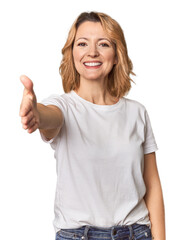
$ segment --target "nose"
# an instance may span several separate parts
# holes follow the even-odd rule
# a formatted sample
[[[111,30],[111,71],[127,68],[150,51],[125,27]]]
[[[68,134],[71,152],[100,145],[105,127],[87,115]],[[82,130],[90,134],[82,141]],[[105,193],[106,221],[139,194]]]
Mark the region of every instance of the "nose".
[[[94,44],[90,46],[89,49],[88,56],[92,57],[93,58],[100,56],[99,55],[98,49],[96,45],[97,44]]]

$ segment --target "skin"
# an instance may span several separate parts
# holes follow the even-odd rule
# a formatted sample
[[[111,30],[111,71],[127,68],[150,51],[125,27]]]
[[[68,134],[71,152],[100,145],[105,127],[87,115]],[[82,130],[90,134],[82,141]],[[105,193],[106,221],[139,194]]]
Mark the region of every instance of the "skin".
[[[80,75],[80,88],[75,92],[81,97],[95,104],[106,105],[114,104],[120,100],[113,98],[106,90],[105,85],[109,73],[117,62],[114,46],[103,29],[100,23],[96,23],[87,21],[81,24],[78,29],[75,38],[73,50],[73,55],[75,66]],[[20,111],[21,121],[24,129],[31,133],[39,129],[48,140],[56,136],[61,129],[64,117],[60,109],[54,105],[45,106],[37,102],[36,96],[33,87],[33,82],[27,76],[23,75],[19,78],[24,86],[23,96]],[[100,66],[92,67],[85,66],[84,62],[102,63]]]
[[[33,89],[33,82],[27,76],[23,75],[20,78],[20,79],[24,87],[23,97],[22,100],[20,108],[20,112],[19,114],[21,118],[22,126],[24,129],[28,131],[28,133],[32,133],[38,129],[42,132],[47,140],[49,140],[58,134],[62,126],[63,121],[64,117],[63,114],[58,107],[52,105],[44,106],[43,104],[37,103],[37,101],[35,93]]]
[[[100,23],[87,21],[81,24],[78,29],[76,35],[74,43],[73,52],[73,57],[76,69],[80,75],[80,86],[76,93],[83,98],[95,104],[104,105],[108,105],[115,104],[119,100],[112,97],[106,90],[106,82],[108,79],[108,75],[117,61],[116,55],[115,48],[112,42],[103,29]],[[84,62],[85,63],[100,63],[100,66],[91,67],[85,66]]]
[[[166,239],[165,232],[165,211],[163,197],[161,184],[156,161],[156,156],[155,152],[151,152],[153,153],[145,154],[144,157],[144,176],[143,174],[145,184],[146,186],[146,193],[144,199],[149,212],[149,215],[151,223],[151,230],[153,238],[153,239],[158,240],[164,240]]]
[[[100,23],[86,22],[80,25],[77,31],[73,49],[73,55],[75,66],[80,75],[80,85],[79,89],[75,90],[78,95],[94,104],[107,105],[115,104],[120,99],[116,99],[109,95],[105,87],[108,75],[112,68],[117,62],[114,46],[102,28]],[[61,130],[64,118],[63,114],[59,108],[53,105],[45,106],[37,102],[36,96],[33,87],[33,81],[23,74],[20,79],[24,87],[22,102],[20,108],[20,113],[22,125],[24,129],[31,133],[39,129],[43,134],[47,140],[49,140],[56,136],[59,132]],[[144,160],[145,166],[143,175],[146,187],[146,194],[144,198],[149,212],[149,215],[152,225],[151,232],[152,230],[153,239],[160,240],[165,240],[165,220],[164,205],[161,185],[157,167],[155,152],[144,155]],[[83,64],[88,62],[101,63],[101,66],[92,67],[88,67]]]

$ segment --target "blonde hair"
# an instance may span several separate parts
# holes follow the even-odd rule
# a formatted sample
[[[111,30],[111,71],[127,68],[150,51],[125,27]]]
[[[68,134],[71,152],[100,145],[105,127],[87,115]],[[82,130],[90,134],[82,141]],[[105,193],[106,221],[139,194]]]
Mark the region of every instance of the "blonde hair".
[[[132,70],[133,68],[133,64],[128,56],[127,47],[123,31],[119,24],[116,21],[106,14],[97,12],[82,12],[73,24],[69,32],[67,40],[62,50],[63,57],[59,68],[59,72],[62,78],[63,87],[65,94],[71,91],[79,88],[80,84],[80,76],[75,67],[73,59],[73,46],[77,30],[80,24],[86,21],[96,22],[100,22],[104,30],[115,46],[116,55],[117,59],[117,63],[113,67],[111,71],[108,76],[107,86],[107,90],[112,97],[120,98],[127,94],[131,87],[131,81],[135,83],[130,77],[130,74],[135,75]]]

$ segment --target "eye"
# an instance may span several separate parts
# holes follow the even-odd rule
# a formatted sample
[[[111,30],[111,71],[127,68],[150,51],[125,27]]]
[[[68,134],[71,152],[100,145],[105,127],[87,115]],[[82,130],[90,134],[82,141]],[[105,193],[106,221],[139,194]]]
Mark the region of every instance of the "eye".
[[[100,43],[100,46],[105,47],[109,47],[109,44],[107,43]]]
[[[80,42],[82,43],[78,43],[77,46],[79,46],[83,47],[87,45],[85,42]]]

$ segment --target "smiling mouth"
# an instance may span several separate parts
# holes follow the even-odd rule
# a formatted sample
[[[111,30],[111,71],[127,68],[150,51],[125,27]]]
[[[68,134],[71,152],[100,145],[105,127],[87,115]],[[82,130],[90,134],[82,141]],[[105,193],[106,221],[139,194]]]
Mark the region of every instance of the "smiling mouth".
[[[100,62],[84,62],[84,65],[87,67],[98,67],[102,65],[102,63]]]

